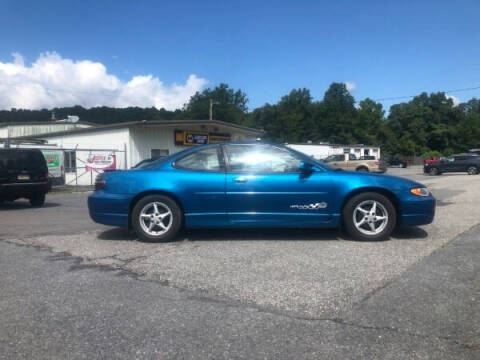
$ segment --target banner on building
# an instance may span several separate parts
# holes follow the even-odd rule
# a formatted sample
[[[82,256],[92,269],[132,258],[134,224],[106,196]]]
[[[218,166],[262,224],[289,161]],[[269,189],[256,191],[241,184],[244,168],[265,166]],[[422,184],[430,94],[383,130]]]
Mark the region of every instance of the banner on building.
[[[96,171],[96,172],[108,170],[115,170],[117,166],[116,155],[109,153],[95,153],[93,154],[89,154],[85,162],[85,167],[86,171]]]

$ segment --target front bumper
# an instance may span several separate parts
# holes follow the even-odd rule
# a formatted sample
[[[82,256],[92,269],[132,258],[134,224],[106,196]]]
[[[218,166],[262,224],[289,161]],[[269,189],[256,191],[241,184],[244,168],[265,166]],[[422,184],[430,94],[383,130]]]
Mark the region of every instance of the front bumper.
[[[424,225],[432,223],[435,217],[436,201],[433,196],[422,197],[410,196],[409,199],[405,200],[401,202],[401,215],[399,219],[399,225],[404,226],[413,226]]]

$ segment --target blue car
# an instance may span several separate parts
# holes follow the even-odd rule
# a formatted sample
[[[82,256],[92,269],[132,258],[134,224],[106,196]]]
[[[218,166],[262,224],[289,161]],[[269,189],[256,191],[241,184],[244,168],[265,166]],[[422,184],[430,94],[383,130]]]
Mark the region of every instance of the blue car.
[[[435,200],[427,188],[421,184],[407,179],[385,175],[342,171],[338,171],[301,153],[281,145],[254,142],[214,144],[195,147],[155,161],[142,168],[122,171],[106,172],[97,176],[95,192],[88,198],[89,214],[94,221],[103,224],[132,228],[141,239],[149,241],[168,241],[173,239],[182,227],[191,228],[237,228],[250,227],[277,228],[281,227],[300,228],[312,227],[321,228],[337,228],[342,226],[355,240],[381,240],[387,238],[396,226],[413,226],[432,223],[435,211]]]

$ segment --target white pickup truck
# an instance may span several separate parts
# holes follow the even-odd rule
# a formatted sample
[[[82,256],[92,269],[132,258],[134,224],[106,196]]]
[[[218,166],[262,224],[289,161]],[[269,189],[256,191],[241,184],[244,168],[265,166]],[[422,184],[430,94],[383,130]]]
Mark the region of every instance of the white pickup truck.
[[[346,170],[365,172],[376,172],[381,173],[386,172],[387,168],[385,163],[381,160],[369,159],[357,159],[356,154],[346,153],[342,154],[331,155],[324,159],[323,161],[327,163],[331,166],[335,168],[340,168]]]

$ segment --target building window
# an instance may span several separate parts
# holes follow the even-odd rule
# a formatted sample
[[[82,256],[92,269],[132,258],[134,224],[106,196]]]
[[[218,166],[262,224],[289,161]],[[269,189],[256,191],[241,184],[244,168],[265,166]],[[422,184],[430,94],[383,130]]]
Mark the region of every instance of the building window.
[[[361,153],[361,149],[359,148],[355,148],[354,152],[355,150],[355,153]]]
[[[76,170],[76,151],[68,150],[64,152],[64,154],[65,172],[75,172]]]
[[[347,154],[350,153],[350,148],[344,148],[343,152],[345,153],[343,154]]]
[[[151,149],[151,157],[152,159],[156,159],[168,156],[169,154],[169,150],[167,149]]]

